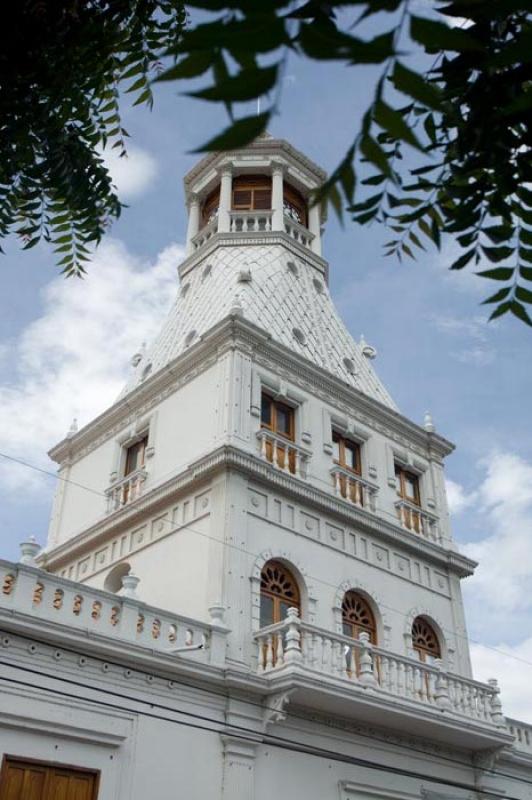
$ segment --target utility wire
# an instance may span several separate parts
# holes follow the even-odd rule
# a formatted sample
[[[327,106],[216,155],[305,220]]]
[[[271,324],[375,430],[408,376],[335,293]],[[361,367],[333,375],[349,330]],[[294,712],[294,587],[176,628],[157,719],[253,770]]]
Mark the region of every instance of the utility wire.
[[[185,523],[179,527],[175,527],[175,523],[168,519],[163,519],[159,521],[172,526],[171,532],[180,532],[185,530],[212,541],[221,546],[235,550],[256,559],[260,557],[260,553],[255,553],[232,543],[221,540],[195,528],[191,525]],[[442,631],[451,636],[464,640],[468,646],[474,644],[501,655],[532,667],[532,661],[523,658],[477,640],[450,628],[441,627]],[[16,462],[30,469],[37,470],[67,483],[71,483],[79,488],[85,489],[106,499],[108,495],[95,489],[62,477],[7,454],[0,452],[0,457]],[[338,591],[338,586],[319,577],[308,574],[304,577]],[[378,607],[386,610],[408,620],[408,615],[389,605],[379,602]],[[294,529],[293,533],[297,536],[302,535]]]
[[[227,700],[231,696],[229,692],[214,689],[188,682],[179,677],[178,685],[198,691]],[[493,768],[483,767],[483,771],[490,774],[532,784],[532,781],[528,781]],[[470,762],[444,755],[438,753],[437,758],[442,761],[455,764],[461,767],[469,768],[473,766]],[[388,740],[373,734],[356,731],[355,736],[386,745],[390,744]],[[394,743],[395,746],[407,751],[419,753],[425,757],[434,757],[430,753],[411,744],[405,745]],[[145,677],[155,677],[163,681],[167,681],[169,677],[153,671],[149,672],[135,667],[135,672],[139,675]],[[293,711],[285,710],[284,714],[291,719],[308,722],[306,717]],[[128,668],[128,664],[105,658],[105,662],[119,669]],[[76,651],[71,647],[61,646],[61,650],[75,656],[80,656],[79,647]],[[247,699],[246,704],[264,711],[264,704]],[[52,646],[48,642],[32,635],[31,640],[49,648]],[[49,677],[55,677],[43,672],[29,668],[20,667],[24,670]],[[345,733],[345,729],[337,725],[327,723],[328,727]],[[84,650],[84,654],[96,661],[98,658]],[[306,733],[300,726],[292,725],[298,732]],[[19,665],[11,665],[7,662],[0,662],[0,664],[7,665],[18,669]],[[165,705],[161,708],[170,708]],[[72,681],[65,679],[68,683]]]
[[[273,734],[263,733],[242,726],[230,724],[231,731],[239,731],[239,738],[246,739],[255,744],[261,743],[282,749],[378,771],[399,775],[451,787],[479,793],[487,797],[501,799],[500,793],[478,788],[473,784],[436,777],[422,773],[343,754],[325,748],[310,746],[294,739]],[[100,693],[113,697],[180,715],[195,720],[186,722],[151,712],[103,701],[96,698],[82,697],[83,700],[103,706],[168,722],[213,733],[219,733],[226,730],[226,725],[218,720],[202,715],[177,709],[122,693],[61,677],[17,665],[15,668],[36,675]],[[39,689],[80,701],[79,695],[50,687],[39,687]],[[35,683],[3,676],[2,680],[30,688],[35,689]],[[514,796],[505,794],[505,800],[523,800]],[[520,783],[531,784],[527,779],[512,778]],[[0,661],[0,665],[14,668],[9,662]],[[200,724],[201,721],[219,726],[215,728]]]

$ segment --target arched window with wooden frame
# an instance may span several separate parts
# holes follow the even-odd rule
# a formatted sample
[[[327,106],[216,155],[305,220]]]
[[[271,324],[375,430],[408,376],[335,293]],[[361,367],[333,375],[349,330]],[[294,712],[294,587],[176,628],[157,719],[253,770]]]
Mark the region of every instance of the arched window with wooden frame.
[[[412,625],[412,646],[415,653],[419,660],[426,663],[434,663],[434,661],[441,658],[441,648],[438,636],[434,629],[424,617],[417,616]]]
[[[349,590],[344,596],[342,604],[342,624],[343,634],[352,638],[358,639],[360,633],[364,631],[368,633],[372,644],[377,644],[377,630],[375,618],[368,602],[357,591]]]
[[[308,227],[307,204],[302,194],[289,184],[285,182],[283,188],[283,213],[303,226]]]
[[[260,604],[260,628],[283,621],[287,617],[288,608],[295,608],[301,613],[300,593],[298,585],[291,571],[281,562],[274,560],[270,560],[264,566],[261,573]]]
[[[243,175],[233,178],[232,187],[232,209],[240,211],[265,210],[270,210],[272,206],[272,180],[270,176],[266,175]]]

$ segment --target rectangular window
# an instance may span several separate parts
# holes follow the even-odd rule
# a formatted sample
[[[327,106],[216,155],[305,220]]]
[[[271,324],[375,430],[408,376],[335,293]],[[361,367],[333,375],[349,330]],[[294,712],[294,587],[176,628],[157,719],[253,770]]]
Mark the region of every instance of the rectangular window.
[[[343,437],[337,432],[333,430],[332,434],[333,446],[333,458],[336,463],[345,468],[359,475],[361,474],[361,469],[360,446],[353,441]]]
[[[124,477],[143,467],[145,463],[145,455],[148,442],[148,434],[147,434],[126,449],[126,455]]]
[[[24,761],[10,757],[4,757],[0,779],[0,800],[58,800],[63,797],[67,800],[96,800],[98,791],[98,774],[90,771],[39,762]]]
[[[294,440],[294,409],[284,403],[275,400],[263,391],[261,401],[261,427],[270,429],[274,433],[278,434],[290,440]]]
[[[396,489],[398,496],[405,500],[420,506],[419,479],[417,475],[396,464],[395,467]]]
[[[274,400],[269,394],[263,392],[261,398],[261,427],[286,440],[286,445],[279,441],[268,438],[264,443],[265,448],[264,452],[268,461],[275,463],[282,469],[288,468],[290,472],[295,473],[296,469],[296,450],[288,446],[288,442],[295,440],[295,413],[293,408],[282,402]]]

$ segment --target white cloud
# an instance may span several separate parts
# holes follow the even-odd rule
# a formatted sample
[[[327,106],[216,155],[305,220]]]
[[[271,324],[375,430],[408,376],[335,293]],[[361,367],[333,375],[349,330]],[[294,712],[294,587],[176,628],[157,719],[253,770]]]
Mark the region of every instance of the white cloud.
[[[173,245],[161,252],[153,264],[142,264],[118,241],[108,240],[99,248],[84,280],[56,278],[44,290],[42,315],[28,326],[10,348],[15,371],[8,382],[0,385],[0,405],[3,419],[10,421],[0,429],[0,450],[39,465],[53,469],[45,454],[48,449],[65,435],[74,416],[84,425],[115,400],[127,378],[131,357],[143,340],[149,340],[157,333],[177,290],[176,266],[184,255],[181,247]],[[40,485],[37,473],[0,459],[0,482],[7,491],[36,488]]]
[[[486,681],[494,677],[498,679],[501,690],[501,699],[503,706],[503,711],[506,716],[530,723],[532,723],[532,693],[530,687],[532,676],[532,636],[514,647],[502,641],[492,649],[480,644],[472,644],[471,653],[474,674],[477,680]]]
[[[133,145],[127,145],[127,155],[120,157],[118,149],[108,148],[103,151],[104,160],[121,199],[129,199],[138,196],[144,192],[154,180],[158,172],[158,164],[155,158],[145,150]]]
[[[475,491],[468,495],[462,486],[458,483],[450,479],[446,479],[446,486],[447,500],[450,513],[454,515],[458,515],[473,504],[477,496]]]
[[[488,535],[480,541],[467,544],[462,548],[468,555],[481,563],[474,576],[468,582],[468,591],[474,591],[478,602],[483,603],[484,611],[495,615],[503,625],[508,623],[507,613],[527,609],[532,610],[532,537],[530,533],[532,526],[532,464],[512,453],[494,452],[482,462],[485,470],[485,477],[478,490],[478,501],[481,518],[485,523]]]

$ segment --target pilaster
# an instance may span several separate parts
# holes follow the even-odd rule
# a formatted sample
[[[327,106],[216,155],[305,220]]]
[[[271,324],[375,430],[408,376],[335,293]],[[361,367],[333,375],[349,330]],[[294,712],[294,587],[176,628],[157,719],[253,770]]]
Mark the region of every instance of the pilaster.
[[[186,240],[186,255],[191,255],[194,249],[192,240],[195,237],[199,230],[200,214],[200,203],[198,195],[193,195],[190,200]]]

